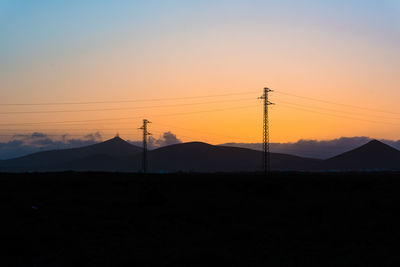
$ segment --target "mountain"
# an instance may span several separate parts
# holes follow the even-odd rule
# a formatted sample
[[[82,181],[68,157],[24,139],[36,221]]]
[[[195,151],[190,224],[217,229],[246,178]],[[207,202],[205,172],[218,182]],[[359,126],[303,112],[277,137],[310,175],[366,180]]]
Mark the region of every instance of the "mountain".
[[[197,142],[191,142],[164,147],[154,150],[149,153],[149,167],[151,171],[156,172],[164,171],[167,172],[183,171],[206,172],[245,172],[260,171],[262,164],[262,152],[254,150],[243,148],[210,145],[205,143]],[[271,168],[277,170],[310,170],[314,169],[318,166],[319,160],[303,158],[289,155],[271,153]]]
[[[9,160],[0,161],[0,171],[65,171],[69,170],[80,171],[102,171],[137,172],[141,170],[141,148],[130,144],[118,137],[95,145],[72,149],[41,152],[18,158]],[[262,158],[263,152],[250,149],[225,146],[216,146],[199,142],[189,142],[163,147],[148,152],[148,163],[149,171],[154,173],[165,172],[253,172],[262,170]],[[321,160],[276,153],[270,153],[272,170],[305,171],[336,170],[350,171],[365,170],[400,170],[400,151],[378,141],[374,140],[365,145],[327,160]]]
[[[32,171],[50,171],[74,169],[74,165],[81,165],[81,161],[85,162],[89,165],[102,167],[108,163],[121,157],[126,157],[138,154],[141,152],[141,148],[131,144],[118,137],[113,138],[104,142],[88,146],[73,149],[57,150],[39,152],[18,158],[0,161],[0,170]],[[101,162],[100,159],[106,157],[109,161]],[[91,168],[83,168],[88,170]]]
[[[107,171],[136,172],[141,170],[141,148],[132,145],[116,136],[116,138],[94,145],[80,148],[64,150],[57,150],[37,153],[19,158],[4,161],[0,162],[0,170],[5,171],[64,171],[68,170],[81,171]],[[209,172],[249,172],[261,170],[262,152],[249,149],[221,146],[216,146],[197,142],[172,145],[153,150],[148,152],[149,168],[150,172],[176,172],[180,171]],[[321,161],[317,160],[282,154],[271,153],[271,165],[274,170],[315,170]]]
[[[368,143],[360,147],[329,159],[324,162],[325,169],[336,170],[377,170],[375,169],[384,170],[400,170],[400,151],[392,147],[381,142],[376,140],[373,140]]]
[[[148,152],[148,163],[149,171],[154,173],[171,172],[252,172],[261,170],[262,156],[262,152],[249,149],[230,147],[221,147],[199,142],[191,142],[167,146],[153,150]],[[64,169],[77,170],[116,171],[131,171],[136,172],[141,170],[141,153],[136,155],[117,157],[111,157],[104,155],[77,160],[66,165],[64,163]],[[278,170],[313,170],[320,164],[320,160],[309,159],[288,155],[271,153],[271,164],[273,169]]]

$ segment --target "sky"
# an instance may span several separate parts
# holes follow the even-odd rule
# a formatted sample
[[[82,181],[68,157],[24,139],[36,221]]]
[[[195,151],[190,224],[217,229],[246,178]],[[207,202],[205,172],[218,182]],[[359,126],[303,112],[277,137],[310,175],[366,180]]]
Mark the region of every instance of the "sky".
[[[269,97],[276,104],[270,108],[271,142],[295,142],[301,139],[325,140],[347,136],[365,136],[381,139],[399,140],[400,126],[400,5],[400,0],[275,0],[149,1],[14,0],[0,0],[0,141],[6,142],[19,134],[43,133],[61,138],[66,134],[77,139],[99,132],[103,138],[113,137],[117,132],[123,139],[140,140],[140,128],[143,117],[151,120],[150,132],[157,138],[170,131],[183,141],[202,141],[214,144],[231,142],[254,143],[262,140],[262,101],[257,99],[265,86],[275,90]]]

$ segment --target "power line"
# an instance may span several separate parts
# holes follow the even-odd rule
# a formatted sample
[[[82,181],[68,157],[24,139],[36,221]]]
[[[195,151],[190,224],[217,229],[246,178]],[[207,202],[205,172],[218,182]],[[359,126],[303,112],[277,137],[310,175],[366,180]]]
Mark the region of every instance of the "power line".
[[[41,106],[50,105],[48,106],[55,105],[75,105],[98,104],[115,104],[122,103],[145,102],[162,101],[177,100],[183,100],[203,98],[221,97],[230,96],[234,96],[252,94],[257,92],[255,91],[247,91],[249,92],[235,93],[220,94],[208,95],[204,95],[185,97],[163,98],[141,99],[126,100],[108,101],[97,101],[75,102],[53,102],[31,103],[0,103],[0,106]]]
[[[136,117],[132,117],[114,118],[107,119],[89,120],[71,121],[49,122],[42,122],[26,123],[4,124],[0,124],[0,126],[10,125],[11,126],[18,126],[44,124],[53,124],[66,123],[79,126],[82,125],[88,125],[88,123],[108,121],[117,120],[123,120],[136,119],[142,117],[140,116]],[[322,113],[319,110],[325,110],[335,112],[342,113],[342,111],[338,110],[321,107],[312,106],[308,106],[284,101],[280,101],[280,103],[310,109],[317,110],[319,111],[312,111],[312,112],[327,115],[332,115],[334,114]],[[374,117],[386,119],[399,120],[400,118],[392,118],[381,116],[375,116],[371,115]],[[164,116],[183,115],[175,113],[176,114],[170,114],[154,115],[157,116]],[[116,124],[120,124],[120,122],[108,122],[107,125]],[[364,116],[363,114],[353,113],[354,115],[359,116]],[[355,120],[363,120],[358,118],[350,118]],[[197,113],[208,112],[206,111],[199,111]],[[386,123],[381,121],[380,122],[374,121],[377,123]],[[190,129],[186,129],[182,128],[181,129],[193,131]],[[351,117],[344,116],[346,119]],[[4,130],[10,130],[8,129],[1,129]],[[369,119],[364,121],[370,121]],[[128,128],[122,128],[125,129],[130,129]],[[397,125],[396,123],[392,125]],[[305,110],[308,111],[310,110]],[[186,114],[188,113],[183,113]],[[367,116],[370,117],[372,116]],[[48,129],[51,130],[53,129]],[[207,132],[202,132],[205,133]],[[229,136],[224,136],[227,137]]]
[[[59,134],[50,134],[44,133],[45,137],[66,137],[64,138],[73,137],[84,137],[90,135],[90,133],[82,134],[71,134],[67,133]],[[15,137],[15,139],[27,137],[31,136],[33,132],[26,132],[28,133],[8,134],[0,134],[0,137]],[[137,128],[131,128],[135,130],[136,131],[128,132],[123,132],[124,135],[128,135],[126,134],[132,135],[137,134]],[[168,131],[158,131],[152,130],[152,132],[161,136],[167,132]],[[194,138],[186,135],[178,134],[180,135],[176,137],[179,138],[192,139]],[[110,133],[106,134],[102,131],[99,133],[102,135],[108,135],[112,133]],[[211,141],[207,138],[202,138],[202,140],[204,140],[208,142]],[[115,133],[115,129],[110,129],[109,128],[110,132]],[[138,139],[138,136],[133,137]],[[129,140],[132,141],[136,141],[134,140]],[[117,129],[120,130],[120,128]],[[99,129],[94,129],[97,130]]]
[[[302,108],[295,107],[288,105],[284,105],[284,104],[282,105],[278,105],[280,106],[287,107],[293,109],[310,112],[312,113],[325,115],[332,116],[336,117],[349,119],[353,120],[362,121],[373,123],[384,124],[391,125],[400,126],[400,124],[390,123],[389,122],[377,121],[368,120],[357,118],[340,115],[327,113],[321,112],[316,111]]]
[[[384,113],[395,114],[400,115],[400,113],[398,112],[394,112],[385,110],[373,109],[366,107],[357,106],[348,104],[341,103],[330,101],[320,99],[293,94],[280,91],[276,91],[276,93],[284,95],[286,95],[309,100],[316,101],[324,103],[336,105],[349,107],[353,108],[366,110]]]
[[[122,128],[118,127],[117,129],[107,128],[84,129],[80,128],[76,130],[91,132],[89,131],[98,131],[102,134],[105,134],[105,131],[115,133],[116,130],[133,130],[137,130],[137,128]],[[206,132],[190,129],[169,125],[157,123],[157,125],[165,126],[173,128],[180,129],[192,132],[201,133],[212,135],[216,135],[224,137],[233,138],[239,138],[215,133]],[[59,137],[66,136],[64,137],[73,136],[86,136],[89,134],[70,134],[66,133],[58,134],[49,134],[45,133],[46,136],[51,137]],[[5,137],[12,137],[16,136],[21,135],[20,129],[1,129],[1,131],[5,131],[18,132],[18,134],[0,134],[0,136]],[[26,132],[25,136],[30,136],[34,132],[38,132],[37,130],[33,131],[21,129]],[[162,135],[168,131],[166,130],[162,131],[158,131],[152,130],[152,132],[158,134]],[[179,134],[179,138],[184,137],[182,138],[193,139],[193,138],[186,135]],[[55,129],[40,129],[40,132],[53,131]],[[127,132],[123,131],[124,134],[134,134],[138,132],[132,131]],[[209,140],[208,138],[204,140]],[[68,129],[71,130],[71,128]]]
[[[86,136],[89,134],[45,134],[45,137],[57,137],[66,136],[64,137],[73,136]],[[21,136],[17,136],[19,135],[23,135],[21,134],[0,134],[0,136],[5,137],[23,137]],[[28,137],[31,135],[27,134],[25,135]]]
[[[121,128],[115,129],[100,129],[96,128],[90,133],[77,134],[63,133],[58,134],[52,133],[48,134],[44,132],[47,131],[51,131],[52,129],[48,130],[44,129],[46,130],[41,129],[40,132],[44,134],[44,137],[59,137],[80,136],[87,136],[91,134],[93,134],[93,132],[100,132],[101,135],[105,134],[115,133],[116,130],[121,130]],[[0,134],[0,136],[5,137],[29,137],[34,133],[39,131],[26,131],[26,133],[22,133],[20,132],[13,134]],[[125,134],[136,134],[137,132],[137,128],[128,128],[136,131],[122,132]],[[161,135],[165,133],[165,131],[151,131]],[[180,136],[190,138],[190,137],[179,135]],[[15,132],[19,130],[17,130],[10,130]],[[90,131],[88,130],[83,130],[86,131]],[[105,131],[109,132],[105,133]],[[123,127],[122,130],[124,129]]]
[[[283,101],[281,106],[286,107],[297,110],[300,110],[312,113],[325,115],[359,121],[382,124],[399,126],[400,124],[393,123],[381,121],[375,121],[341,115],[322,112],[319,111],[321,109],[330,110],[336,112],[340,112],[338,111],[329,109],[304,106]],[[138,116],[136,117],[126,117],[102,119],[70,121],[62,121],[42,122],[22,123],[4,124],[0,124],[0,126],[21,126],[47,124],[64,124],[66,123],[70,125],[72,124],[81,125],[88,125],[88,123],[98,122],[102,122],[118,120],[124,120],[137,119],[143,116]],[[236,109],[243,109],[252,108],[255,106],[245,106],[241,107],[237,107],[225,109],[220,109],[182,113],[166,114],[154,115],[154,117],[169,116],[173,116],[193,114],[200,113],[213,112],[229,110]],[[0,129],[0,130],[15,131],[14,129]],[[109,122],[106,124],[117,124],[119,123],[113,122]],[[107,129],[100,129],[96,128],[95,130],[109,130]],[[303,107],[307,108],[299,108],[298,106]],[[134,129],[132,128],[123,128],[126,129]],[[113,129],[109,129],[110,131],[114,131]],[[285,103],[290,104],[285,106]],[[55,130],[53,129],[46,129],[49,130]],[[228,137],[226,134],[224,137]],[[229,138],[233,138],[230,135]],[[314,109],[319,109],[317,111]],[[184,130],[189,130],[188,128]],[[81,128],[78,130],[82,130]]]
[[[321,110],[333,111],[334,112],[343,113],[343,110],[338,110],[321,107],[311,106],[302,105],[300,104],[283,101],[278,101],[281,103],[297,106],[309,108]],[[400,120],[400,116],[399,118],[394,118],[382,116],[371,115],[367,115],[359,113],[356,113],[352,112],[352,115],[360,116],[365,117],[374,117],[384,119],[396,120]]]
[[[116,118],[98,119],[86,120],[64,121],[55,121],[41,122],[19,123],[0,124],[0,126],[17,126],[30,125],[51,124],[55,124],[76,123],[99,122],[106,121],[121,120],[125,120],[142,118],[144,116],[137,116],[133,117],[122,117]],[[208,110],[200,111],[188,112],[184,112],[168,114],[160,114],[154,115],[151,117],[158,117],[179,116],[195,114],[208,113],[232,110],[247,109],[257,107],[254,105],[248,105],[246,106],[241,106],[229,108],[225,108]]]
[[[70,110],[57,110],[35,111],[19,111],[13,112],[15,111],[5,112],[0,112],[0,115],[23,114],[37,114],[58,113],[65,113],[84,112],[88,112],[109,111],[132,110],[139,109],[155,108],[166,107],[175,107],[184,106],[201,105],[205,104],[224,103],[228,103],[241,101],[248,100],[255,100],[252,98],[248,98],[244,99],[227,100],[219,101],[213,101],[187,104],[187,103],[168,105],[146,106],[133,107],[125,108],[112,108],[92,109]]]
[[[31,130],[22,130],[22,131],[17,129],[13,130],[7,130],[12,133],[8,133],[0,134],[0,136],[14,136],[18,137],[19,135],[24,136],[29,136],[33,133],[40,133],[45,135],[46,136],[66,136],[64,137],[73,136],[86,136],[92,134],[98,133],[107,135],[111,134],[115,134],[116,130],[124,134],[136,134],[137,132],[135,127],[134,130],[126,131],[122,129],[118,128],[114,129],[108,129],[104,130],[95,128],[93,129],[86,130],[76,129],[70,129],[66,130],[61,133],[55,133],[54,134],[53,129],[49,129]],[[78,131],[88,132],[87,133],[77,134],[75,133]]]
[[[60,113],[81,112],[85,112],[106,111],[127,110],[143,109],[152,108],[173,107],[187,106],[198,105],[210,104],[223,103],[228,103],[237,102],[245,100],[253,100],[253,98],[246,98],[244,99],[225,100],[219,101],[213,101],[196,103],[184,104],[165,105],[149,106],[134,107],[124,108],[109,108],[93,109],[89,109],[67,110],[52,110],[30,111],[12,111],[0,112],[0,115],[5,115],[5,114],[9,115],[14,114],[33,114]]]
[[[92,128],[80,128],[82,127],[77,128],[73,128],[69,127],[68,130],[90,131],[115,131],[116,129],[118,130],[137,130],[137,128],[132,128],[118,127],[115,129],[116,128],[96,128],[98,127]],[[35,132],[42,131],[65,131],[65,129],[53,128],[41,128],[38,130],[34,129],[30,129],[22,128],[20,129],[14,128],[12,129],[0,129],[2,131],[26,131],[31,132],[31,131]]]
[[[170,125],[158,123],[157,121],[157,125],[165,126],[173,128],[180,129],[186,131],[200,133],[211,135],[215,135],[223,137],[238,139],[240,138],[236,137],[214,133],[202,131],[192,129],[184,128],[177,126]]]

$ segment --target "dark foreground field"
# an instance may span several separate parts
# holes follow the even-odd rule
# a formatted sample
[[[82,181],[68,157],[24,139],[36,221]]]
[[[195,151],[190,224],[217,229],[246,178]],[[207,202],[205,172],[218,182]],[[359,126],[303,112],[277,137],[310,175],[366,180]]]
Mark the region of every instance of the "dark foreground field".
[[[400,174],[354,174],[350,175],[288,174],[274,174],[270,180],[259,175],[154,175],[87,173],[60,173],[55,174],[0,174],[2,220],[10,223],[1,229],[2,242],[8,244],[8,254],[17,266],[206,266],[217,264],[223,266],[396,266],[400,263],[399,243],[400,239]],[[1,266],[12,266],[15,264],[1,264]]]

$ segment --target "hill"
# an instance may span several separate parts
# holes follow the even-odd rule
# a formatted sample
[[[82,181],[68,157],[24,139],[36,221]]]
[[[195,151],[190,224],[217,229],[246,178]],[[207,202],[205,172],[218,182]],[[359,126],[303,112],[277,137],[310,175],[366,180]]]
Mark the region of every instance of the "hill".
[[[78,171],[104,171],[137,172],[141,170],[141,148],[132,145],[117,137],[105,142],[91,146],[74,149],[50,151],[37,153],[23,157],[0,162],[0,170],[7,171],[65,171],[69,170]],[[164,147],[148,152],[149,164],[149,171],[154,172],[252,172],[261,170],[262,152],[249,149],[241,148],[218,146],[211,145],[199,142],[193,142],[173,145]],[[271,164],[273,169],[278,170],[312,170],[316,169],[321,160],[308,159],[289,155],[271,153]]]
[[[137,172],[141,171],[141,148],[130,144],[120,138],[116,137],[107,141],[90,146],[72,149],[41,152],[18,158],[0,162],[0,171],[94,171]],[[165,172],[256,172],[262,170],[262,158],[263,152],[244,148],[224,146],[216,146],[199,142],[189,142],[162,147],[148,152],[148,163],[149,171],[154,173]],[[334,170],[347,171],[370,170],[400,170],[400,151],[378,141],[374,140],[365,145],[327,160],[322,160],[307,158],[284,154],[270,153],[272,170],[285,171],[324,171]]]
[[[92,162],[91,165],[96,165],[100,167],[106,162],[97,161],[101,158],[115,159],[115,158],[131,156],[140,153],[141,148],[131,144],[118,137],[114,138],[101,143],[83,147],[71,149],[46,151],[32,154],[23,157],[7,160],[0,161],[0,170],[27,171],[44,171],[65,170],[69,170],[68,165],[72,170],[75,164],[81,161],[87,163]]]
[[[350,151],[329,159],[325,161],[325,169],[350,170],[400,170],[400,151],[396,149],[377,140],[374,140],[360,147]]]
[[[198,142],[185,143],[173,145],[157,149],[149,153],[150,170],[154,172],[164,171],[169,172],[183,171],[206,172],[249,172],[260,171],[262,168],[262,152],[250,149],[224,146],[216,146]],[[271,165],[274,170],[310,170],[314,169],[318,166],[319,160],[303,158],[289,155],[281,154],[271,153]]]

